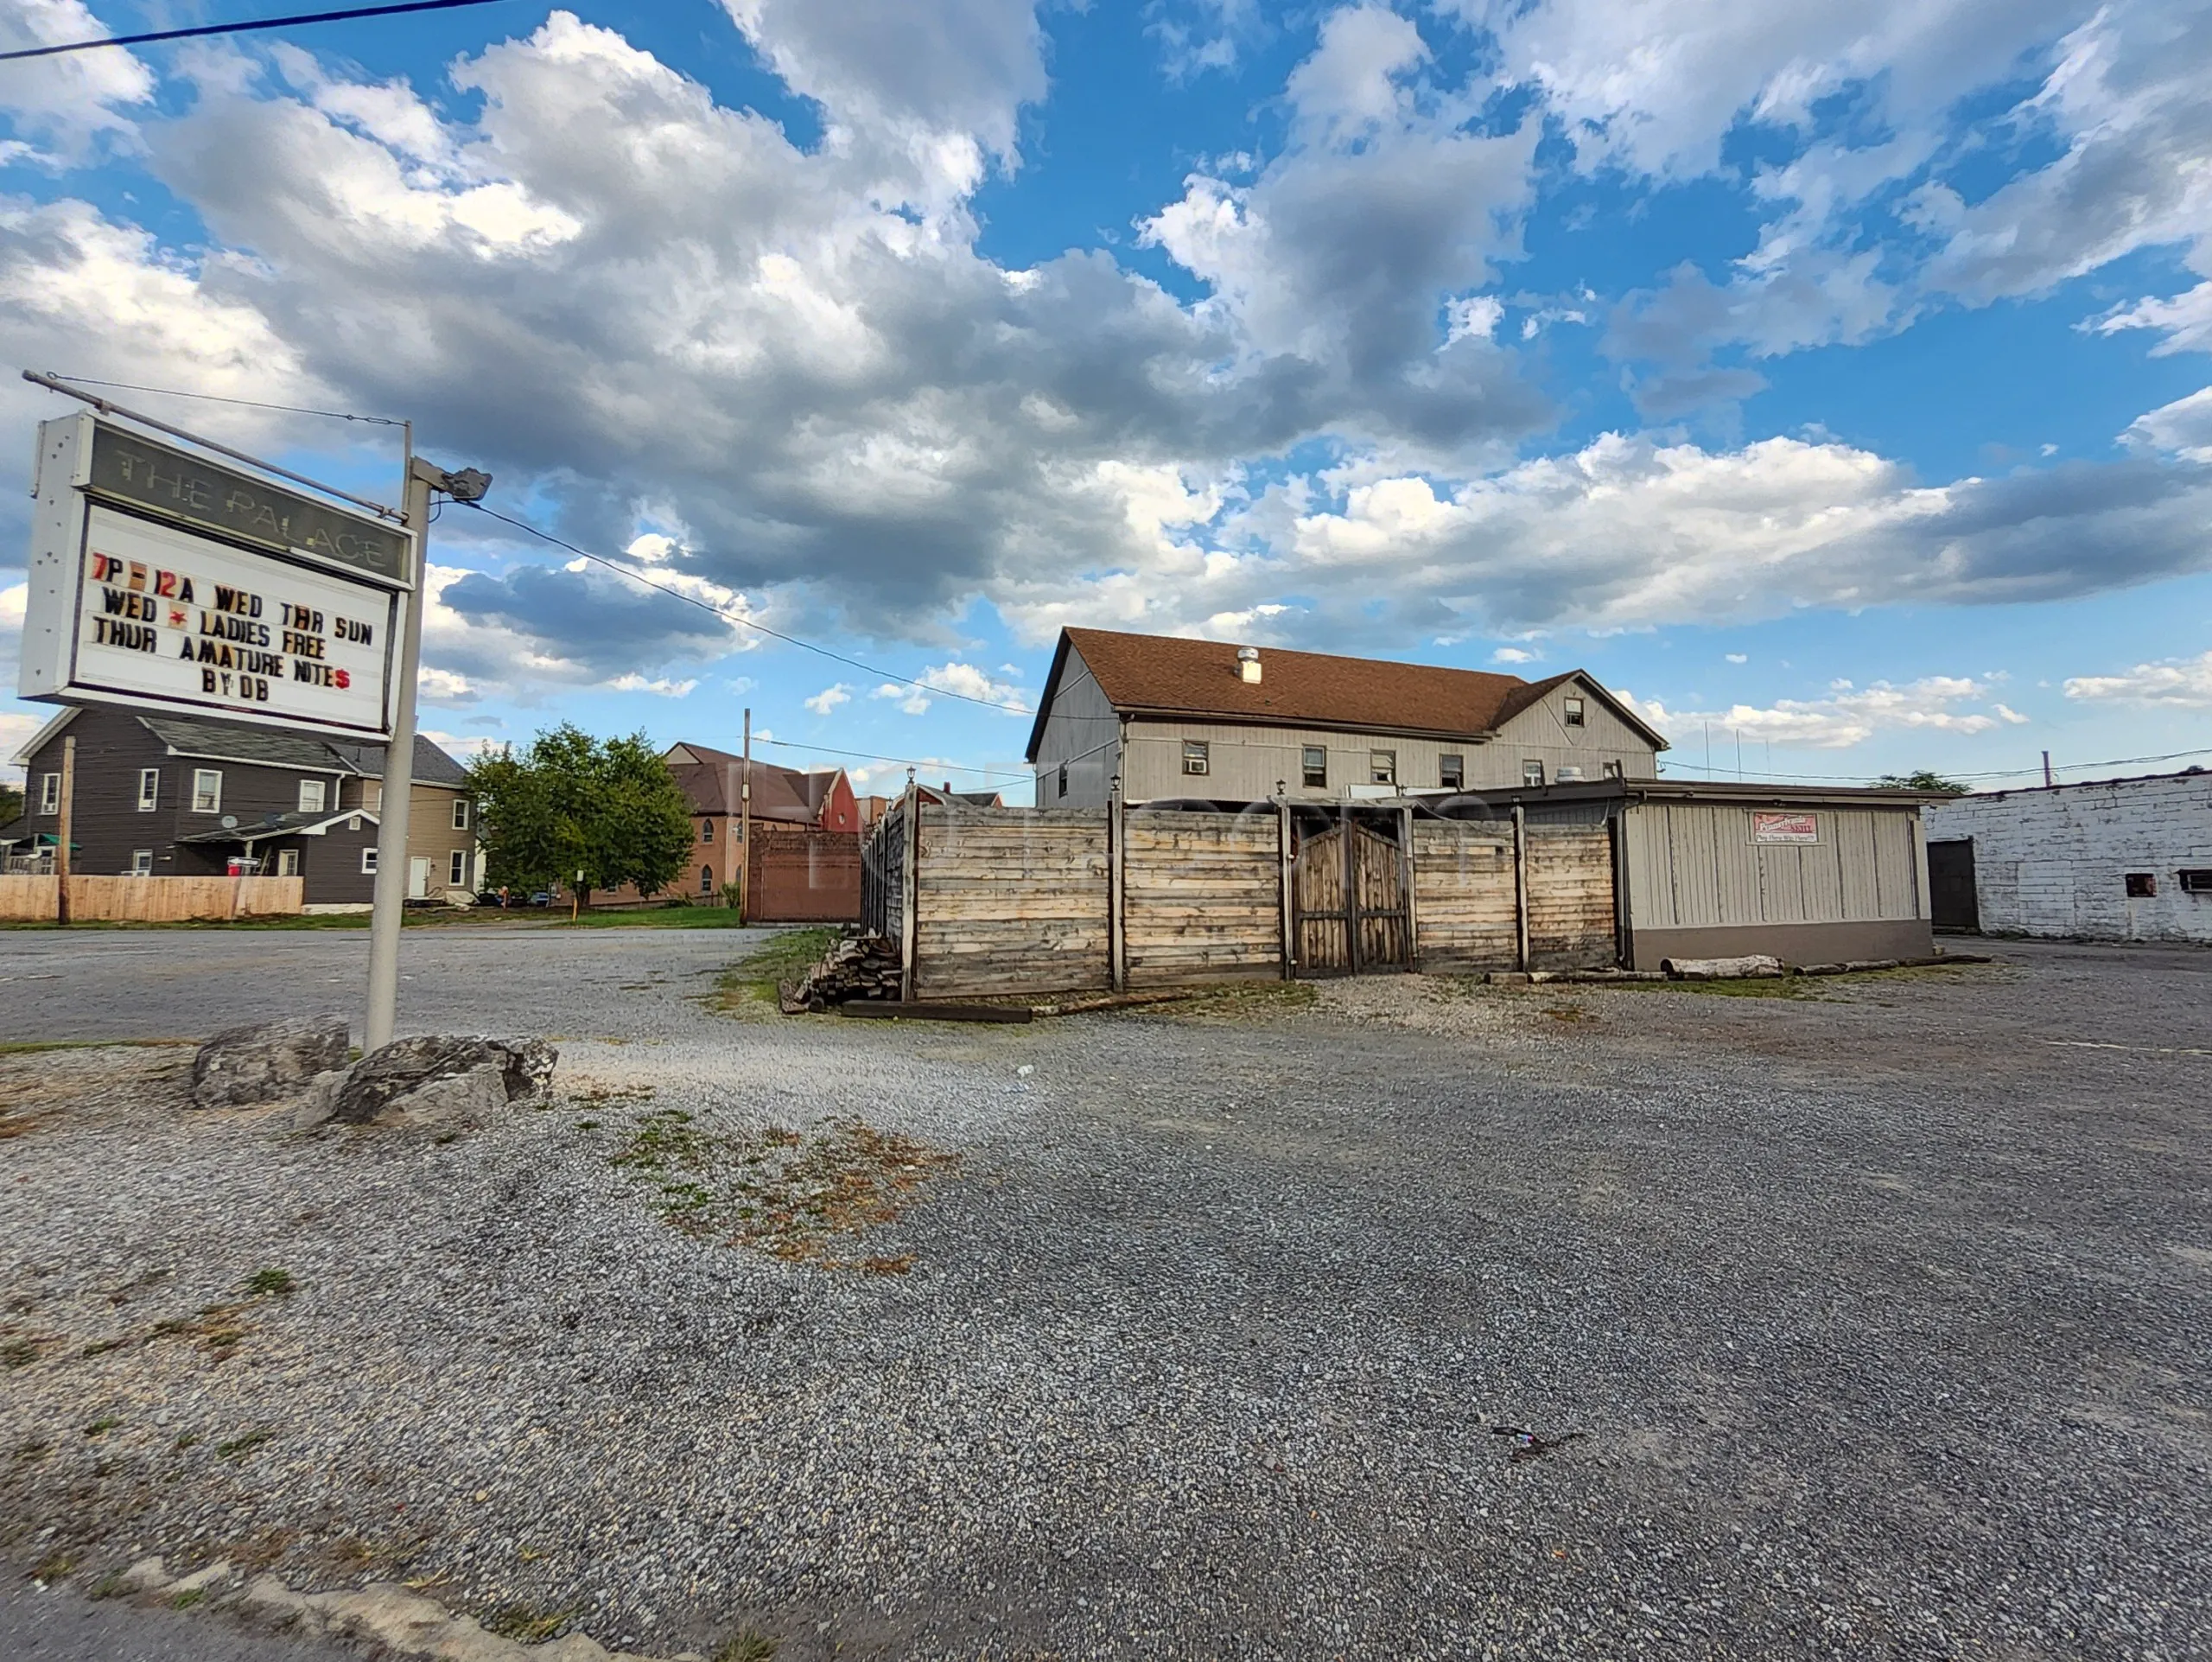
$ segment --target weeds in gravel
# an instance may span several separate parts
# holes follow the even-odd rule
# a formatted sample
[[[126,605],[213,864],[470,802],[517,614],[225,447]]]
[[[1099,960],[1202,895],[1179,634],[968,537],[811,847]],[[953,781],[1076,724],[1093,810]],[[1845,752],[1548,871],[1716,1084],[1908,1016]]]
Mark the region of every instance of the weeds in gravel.
[[[764,1004],[774,1008],[779,981],[794,980],[816,964],[839,938],[839,931],[832,927],[788,930],[777,935],[722,973],[709,1007],[723,1012],[743,1013]]]
[[[531,1606],[517,1602],[498,1607],[485,1616],[482,1624],[488,1631],[524,1645],[544,1643],[559,1636],[564,1628],[584,1612],[581,1605],[543,1612]]]
[[[110,1430],[119,1427],[123,1423],[119,1417],[113,1416],[103,1416],[89,1423],[84,1427],[83,1435],[89,1439],[97,1439]]]
[[[205,1589],[189,1589],[175,1595],[171,1602],[172,1608],[180,1610],[188,1609],[204,1602],[207,1595]]]
[[[77,1561],[73,1554],[66,1551],[57,1551],[48,1554],[33,1570],[33,1579],[49,1583],[64,1579],[73,1571]]]
[[[912,1254],[841,1257],[836,1238],[859,1235],[893,1221],[928,1178],[957,1164],[957,1156],[849,1118],[829,1122],[808,1137],[780,1127],[741,1136],[706,1130],[684,1111],[671,1109],[644,1115],[611,1163],[657,1188],[660,1213],[671,1225],[696,1235],[726,1234],[729,1243],[766,1251],[782,1259],[882,1275],[903,1275],[913,1266]]]
[[[715,1652],[713,1662],[772,1662],[779,1647],[779,1640],[747,1627]]]
[[[297,1286],[296,1279],[289,1271],[280,1267],[264,1267],[256,1271],[244,1283],[245,1292],[253,1296],[284,1299],[291,1296]]]
[[[260,1428],[243,1434],[238,1437],[216,1444],[215,1452],[219,1457],[228,1460],[238,1459],[270,1442],[275,1435],[272,1430]]]

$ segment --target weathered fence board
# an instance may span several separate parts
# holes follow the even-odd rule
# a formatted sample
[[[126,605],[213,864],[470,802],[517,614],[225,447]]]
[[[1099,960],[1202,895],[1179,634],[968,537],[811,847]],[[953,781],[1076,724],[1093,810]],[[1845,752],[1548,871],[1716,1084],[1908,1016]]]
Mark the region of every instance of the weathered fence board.
[[[1108,832],[1104,814],[1061,811],[1006,815],[938,803],[918,807],[912,997],[930,998],[1013,990],[1065,991],[1104,987],[1109,979]]]
[[[1510,822],[1415,821],[1413,830],[1413,860],[1417,919],[1416,963],[1422,970],[1446,973],[1472,973],[1515,969],[1517,958],[1516,878]]]
[[[1611,839],[1607,827],[1554,827],[1532,825],[1528,833],[1529,968],[1552,970],[1599,967],[1615,963],[1618,953]]]
[[[1128,985],[1147,986],[1251,976],[1278,977],[1281,962],[1279,829],[1274,817],[1219,813],[1131,814],[1125,822],[1122,874],[1124,944]]]

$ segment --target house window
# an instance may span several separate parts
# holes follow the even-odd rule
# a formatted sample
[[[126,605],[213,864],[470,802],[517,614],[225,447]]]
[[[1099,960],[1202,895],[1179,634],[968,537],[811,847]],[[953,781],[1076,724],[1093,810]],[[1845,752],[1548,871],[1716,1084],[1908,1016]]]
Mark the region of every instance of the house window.
[[[131,875],[137,876],[151,876],[154,856],[150,848],[134,850],[132,856]]]
[[[1068,793],[1069,785],[1069,769],[1067,764],[1062,763],[1057,770],[1057,790],[1058,798],[1065,799]]]
[[[2181,891],[2186,894],[2212,894],[2212,869],[2183,869],[2178,873]]]
[[[466,850],[456,850],[450,852],[449,859],[449,885],[462,888],[467,887],[468,856]]]
[[[364,875],[377,875],[378,849],[372,845],[362,849],[360,869]]]
[[[292,877],[299,875],[299,850],[296,849],[284,849],[278,851],[276,874],[279,877]]]
[[[1580,728],[1586,724],[1586,701],[1580,697],[1568,697],[1564,701],[1564,725],[1570,727]]]
[[[1308,788],[1325,788],[1327,785],[1327,751],[1324,746],[1303,746],[1301,749],[1301,772],[1303,786]]]
[[[2154,873],[2126,873],[2125,876],[2125,892],[2127,898],[2152,898],[2158,894]]]
[[[54,815],[59,813],[60,796],[60,775],[57,773],[41,774],[40,788],[39,811],[41,815]]]
[[[470,803],[466,798],[455,798],[452,805],[451,828],[457,831],[468,829],[470,821]]]
[[[222,775],[219,770],[200,769],[194,771],[192,812],[212,813],[219,812],[221,802],[221,787]]]
[[[160,772],[158,768],[145,768],[139,771],[137,806],[138,812],[153,812],[157,806],[159,792]]]
[[[1546,781],[1545,765],[1538,759],[1523,760],[1522,785],[1528,787],[1542,787]]]
[[[303,780],[299,782],[297,804],[298,811],[302,813],[320,813],[325,806],[327,785],[325,781],[319,780]]]
[[[1601,767],[1602,777],[1617,780],[1624,778],[1624,767],[1621,761],[1617,760],[1604,761]]]
[[[714,826],[711,818],[701,821],[699,841],[703,844],[712,844],[714,840]]]
[[[1439,761],[1439,783],[1442,787],[1453,790],[1462,789],[1464,783],[1464,754],[1441,753]]]
[[[1202,776],[1208,774],[1210,768],[1210,746],[1208,742],[1187,741],[1182,742],[1182,771],[1186,775]]]
[[[710,896],[714,892],[714,875],[711,866],[703,866],[700,869],[699,880],[699,891],[702,895]]]
[[[1370,783],[1377,785],[1395,785],[1396,780],[1395,751],[1377,749],[1370,751]]]

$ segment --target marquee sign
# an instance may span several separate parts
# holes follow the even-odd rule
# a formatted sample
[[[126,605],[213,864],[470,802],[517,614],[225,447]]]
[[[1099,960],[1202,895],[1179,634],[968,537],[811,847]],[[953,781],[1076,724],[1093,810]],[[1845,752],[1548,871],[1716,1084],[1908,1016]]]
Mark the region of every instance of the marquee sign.
[[[410,562],[409,538],[395,526],[293,493],[86,414],[41,423],[32,553],[18,691],[26,698],[174,710],[359,738],[389,735],[396,640]]]

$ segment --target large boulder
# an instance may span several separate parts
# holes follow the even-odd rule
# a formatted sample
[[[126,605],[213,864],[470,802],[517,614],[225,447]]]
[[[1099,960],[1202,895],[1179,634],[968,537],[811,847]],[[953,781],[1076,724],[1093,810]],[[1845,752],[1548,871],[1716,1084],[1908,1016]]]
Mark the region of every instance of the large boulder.
[[[359,1124],[404,1118],[474,1118],[517,1101],[535,1100],[547,1090],[558,1056],[554,1047],[542,1041],[509,1042],[478,1036],[429,1035],[397,1040],[362,1058],[336,1090],[330,1118],[339,1123]]]
[[[343,1016],[329,1014],[229,1028],[213,1035],[196,1051],[192,1073],[192,1098],[197,1107],[208,1108],[270,1102],[296,1094],[321,1073],[344,1066],[349,1048],[348,1022]]]

